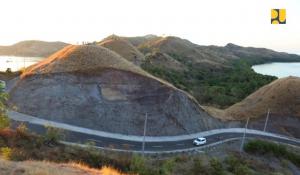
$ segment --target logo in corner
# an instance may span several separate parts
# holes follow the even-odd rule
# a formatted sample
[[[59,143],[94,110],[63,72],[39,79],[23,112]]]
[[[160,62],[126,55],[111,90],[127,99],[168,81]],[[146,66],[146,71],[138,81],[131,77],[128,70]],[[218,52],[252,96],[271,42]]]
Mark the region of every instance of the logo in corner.
[[[271,24],[286,24],[286,9],[271,9]]]

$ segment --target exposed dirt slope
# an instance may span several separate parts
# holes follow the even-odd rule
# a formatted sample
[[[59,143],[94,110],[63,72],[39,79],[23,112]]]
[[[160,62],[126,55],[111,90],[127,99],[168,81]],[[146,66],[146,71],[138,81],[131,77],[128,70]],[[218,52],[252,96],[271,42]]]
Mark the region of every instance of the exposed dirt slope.
[[[243,120],[247,118],[247,117],[256,118],[264,116],[264,118],[269,108],[273,115],[282,116],[295,116],[300,117],[300,93],[299,89],[300,85],[300,77],[288,77],[286,78],[279,79],[261,88],[252,94],[242,101],[228,108],[224,111],[210,108],[207,108],[210,113],[215,116],[222,119],[229,120]]]
[[[117,53],[128,60],[136,65],[140,65],[145,59],[144,55],[135,47],[128,41],[122,38],[115,35],[112,35],[108,37],[99,42],[98,45],[105,47]]]
[[[61,42],[47,42],[41,41],[32,40],[28,41],[23,41],[10,46],[0,46],[0,55],[11,55],[15,56],[34,57],[46,57],[65,47],[65,46],[69,44]]]
[[[171,135],[186,134],[205,130],[222,126],[220,122],[207,114],[198,104],[193,98],[186,93],[150,75],[114,52],[100,46],[68,46],[40,63],[39,63],[28,68],[10,92],[10,102],[12,106],[16,106],[19,111],[30,115],[94,129],[110,132],[135,135],[143,135],[143,126],[146,112],[148,115],[148,124],[147,135],[157,136],[162,135],[166,136]]]

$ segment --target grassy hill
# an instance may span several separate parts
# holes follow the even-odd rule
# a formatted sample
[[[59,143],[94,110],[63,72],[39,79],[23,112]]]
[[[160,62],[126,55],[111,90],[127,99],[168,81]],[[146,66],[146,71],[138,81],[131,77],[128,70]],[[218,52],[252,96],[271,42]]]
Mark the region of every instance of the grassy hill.
[[[27,114],[35,116],[42,116],[43,118],[84,127],[108,132],[132,135],[142,135],[143,128],[144,115],[148,113],[150,130],[146,133],[150,136],[166,136],[193,133],[224,126],[218,120],[208,115],[194,98],[187,93],[156,77],[130,62],[115,52],[101,46],[95,45],[70,45],[61,50],[40,62],[25,69],[19,80],[15,83],[10,92],[10,97],[9,102],[11,107],[15,106],[18,111]]]
[[[269,84],[264,86],[255,92],[250,95],[242,101],[238,103],[231,106],[223,111],[213,116],[218,116],[226,120],[243,120],[249,117],[252,118],[257,118],[263,116],[265,116],[267,109],[271,110],[272,114],[283,116],[295,116],[300,117],[300,92],[297,90],[300,86],[300,77],[288,77],[286,78],[278,79]]]
[[[146,61],[140,66],[145,70],[154,75],[168,81],[177,87],[186,91],[193,95],[201,104],[214,106],[224,108],[240,101],[261,87],[273,81],[276,77],[261,75],[254,72],[251,68],[252,65],[276,61],[287,62],[291,62],[300,61],[300,56],[281,52],[277,52],[272,50],[263,48],[243,47],[235,45],[230,43],[223,47],[217,46],[201,46],[184,39],[170,36],[171,37],[152,37],[148,39],[140,39],[136,47],[146,56]],[[126,38],[130,41],[130,37]]]
[[[137,65],[140,65],[145,59],[143,54],[135,47],[128,41],[122,38],[115,35],[112,35],[108,37],[97,43],[99,45],[107,48],[119,54],[124,58],[133,63]]]

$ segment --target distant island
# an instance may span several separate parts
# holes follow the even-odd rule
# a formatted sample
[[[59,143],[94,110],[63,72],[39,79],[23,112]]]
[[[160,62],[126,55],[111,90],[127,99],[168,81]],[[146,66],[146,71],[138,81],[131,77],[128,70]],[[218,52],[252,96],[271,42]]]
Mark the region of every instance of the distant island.
[[[24,41],[14,44],[10,46],[0,46],[0,55],[11,56],[31,57],[46,57],[68,45],[67,43],[61,42],[49,42],[33,40],[28,40],[30,41]]]

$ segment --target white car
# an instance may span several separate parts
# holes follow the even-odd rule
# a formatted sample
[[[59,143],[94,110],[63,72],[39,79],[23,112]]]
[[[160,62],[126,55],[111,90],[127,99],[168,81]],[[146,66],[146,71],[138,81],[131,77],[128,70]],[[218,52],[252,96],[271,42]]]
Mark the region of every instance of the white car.
[[[197,138],[193,141],[193,144],[196,146],[198,146],[206,144],[206,138],[202,137],[199,137]]]

